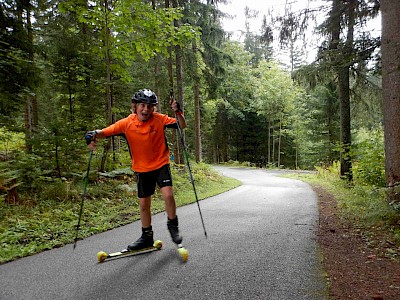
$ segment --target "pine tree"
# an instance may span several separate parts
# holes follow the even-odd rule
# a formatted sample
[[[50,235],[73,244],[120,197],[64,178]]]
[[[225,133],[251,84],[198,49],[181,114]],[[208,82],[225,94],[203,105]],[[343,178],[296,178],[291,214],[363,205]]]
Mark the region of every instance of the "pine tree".
[[[385,146],[386,178],[386,185],[388,189],[388,200],[396,209],[400,209],[400,194],[399,190],[400,182],[400,88],[399,80],[400,76],[400,59],[399,55],[400,41],[399,25],[400,1],[381,0],[382,16],[382,71],[383,91],[384,113]]]

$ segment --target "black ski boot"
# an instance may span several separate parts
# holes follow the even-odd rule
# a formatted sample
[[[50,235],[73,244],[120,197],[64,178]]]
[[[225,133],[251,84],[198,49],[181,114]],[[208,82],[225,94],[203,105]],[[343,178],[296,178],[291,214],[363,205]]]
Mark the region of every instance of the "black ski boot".
[[[168,218],[167,225],[169,231],[171,235],[173,242],[179,245],[180,244],[182,243],[182,237],[179,232],[178,223],[178,217],[176,217],[176,218],[172,220]]]
[[[154,242],[153,237],[153,233],[151,225],[149,228],[142,228],[142,236],[136,241],[132,244],[127,246],[127,249],[130,251],[140,250],[143,249],[153,247]]]

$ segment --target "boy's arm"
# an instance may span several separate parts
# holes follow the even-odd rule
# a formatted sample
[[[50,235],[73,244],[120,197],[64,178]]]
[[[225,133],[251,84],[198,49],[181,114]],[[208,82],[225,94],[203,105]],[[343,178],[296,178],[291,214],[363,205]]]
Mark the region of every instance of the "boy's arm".
[[[106,137],[104,133],[103,134],[103,130],[95,130],[96,134],[96,138],[100,138],[101,139]]]
[[[177,120],[181,129],[185,129],[186,127],[186,121],[182,112],[182,111],[178,112],[175,112]]]
[[[89,145],[92,150],[94,150],[96,145],[96,140],[106,138],[112,136],[118,135],[123,133],[129,123],[129,118],[124,118],[109,126],[100,130],[99,129],[90,131],[85,134],[85,138],[87,145]]]

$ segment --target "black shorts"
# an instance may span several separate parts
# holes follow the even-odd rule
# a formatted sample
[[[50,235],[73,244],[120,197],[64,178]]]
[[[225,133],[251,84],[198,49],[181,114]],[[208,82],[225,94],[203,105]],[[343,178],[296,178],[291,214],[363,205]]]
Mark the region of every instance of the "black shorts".
[[[140,198],[145,198],[150,196],[154,194],[156,186],[156,184],[161,188],[167,186],[172,186],[172,178],[169,164],[167,164],[158,169],[153,171],[140,173],[136,173],[137,184],[138,196]]]

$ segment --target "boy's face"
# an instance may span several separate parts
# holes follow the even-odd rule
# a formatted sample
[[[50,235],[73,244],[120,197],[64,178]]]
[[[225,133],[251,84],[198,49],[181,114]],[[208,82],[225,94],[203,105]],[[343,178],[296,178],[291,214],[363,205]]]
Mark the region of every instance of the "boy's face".
[[[142,122],[146,122],[151,116],[154,111],[154,105],[143,103],[132,104],[135,106],[136,112],[138,119]]]

